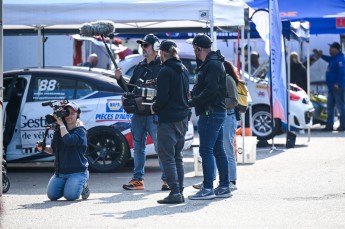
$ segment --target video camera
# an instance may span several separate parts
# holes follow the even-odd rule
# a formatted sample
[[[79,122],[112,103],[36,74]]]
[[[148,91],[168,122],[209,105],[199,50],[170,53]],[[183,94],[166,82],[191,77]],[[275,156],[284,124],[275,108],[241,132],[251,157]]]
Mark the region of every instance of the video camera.
[[[139,87],[135,87],[134,91],[133,89],[133,93],[136,97],[137,96],[143,97],[143,105],[152,105],[152,103],[154,100],[157,94],[157,90],[153,88]]]
[[[147,105],[152,105],[155,99],[157,94],[157,90],[154,88],[156,85],[156,80],[150,80],[145,82],[141,79],[139,79],[139,85],[129,84],[127,85],[130,85],[134,87],[133,91],[131,92],[125,92],[122,97],[123,107],[127,114],[128,113],[134,113],[147,114],[151,113],[150,109],[144,106]]]
[[[45,116],[46,120],[46,122],[48,125],[52,124],[56,122],[55,116],[62,118],[67,117],[69,114],[69,110],[67,109],[65,109],[65,105],[69,103],[70,102],[66,99],[62,100],[64,101],[51,100],[51,101],[44,102],[43,101],[42,106],[49,106],[53,108],[53,112],[52,114],[48,114]]]

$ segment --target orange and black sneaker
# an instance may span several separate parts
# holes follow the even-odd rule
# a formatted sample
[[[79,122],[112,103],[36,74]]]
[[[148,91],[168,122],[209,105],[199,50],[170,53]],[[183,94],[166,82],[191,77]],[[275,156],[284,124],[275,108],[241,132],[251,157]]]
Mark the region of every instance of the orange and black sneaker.
[[[134,179],[132,180],[127,184],[124,184],[123,187],[125,190],[143,190],[144,188],[144,181],[142,180],[138,180]]]

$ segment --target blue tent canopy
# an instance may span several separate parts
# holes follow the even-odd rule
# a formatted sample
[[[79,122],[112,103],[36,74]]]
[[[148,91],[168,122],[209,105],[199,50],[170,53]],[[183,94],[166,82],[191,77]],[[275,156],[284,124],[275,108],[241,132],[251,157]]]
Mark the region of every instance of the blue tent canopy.
[[[322,0],[324,1],[316,0],[301,1],[299,0],[278,0],[280,14],[282,19],[287,19],[293,21],[309,21],[311,26],[310,27],[310,34],[338,34],[345,33],[345,2],[342,0]],[[254,10],[259,9],[268,9],[268,0],[249,0],[245,2]]]
[[[313,18],[336,17],[340,17],[345,16],[345,2],[342,0],[310,0],[306,1],[296,0],[278,0],[280,14],[282,19],[288,19],[292,20],[296,19]],[[248,5],[255,10],[258,9],[268,9],[268,0],[244,0]]]

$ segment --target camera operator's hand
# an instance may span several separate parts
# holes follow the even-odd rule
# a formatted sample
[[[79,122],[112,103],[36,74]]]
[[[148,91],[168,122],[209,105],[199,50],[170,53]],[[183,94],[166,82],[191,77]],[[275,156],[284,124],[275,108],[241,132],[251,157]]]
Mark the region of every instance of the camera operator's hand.
[[[153,105],[150,106],[151,114],[155,114],[155,111],[153,109]]]
[[[61,125],[65,125],[64,124],[61,118],[55,115],[54,116],[55,120],[56,118],[56,123],[61,126]]]
[[[115,70],[115,77],[118,81],[120,79],[122,75],[122,71],[121,68],[119,68]]]

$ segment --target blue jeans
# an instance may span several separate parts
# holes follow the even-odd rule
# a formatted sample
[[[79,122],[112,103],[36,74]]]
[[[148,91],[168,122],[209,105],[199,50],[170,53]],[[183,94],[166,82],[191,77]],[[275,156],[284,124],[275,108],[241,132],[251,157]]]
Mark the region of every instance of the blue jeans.
[[[89,179],[89,173],[90,172],[86,171],[84,172],[67,174],[63,174],[59,173],[58,175],[54,174],[51,178],[48,183],[47,190],[47,195],[49,199],[54,201],[59,199],[63,196],[66,200],[71,201],[75,200],[79,198],[85,184]]]
[[[213,189],[213,182],[215,179],[215,165],[214,160],[216,160],[216,165],[218,170],[219,176],[219,187],[229,187],[228,159],[225,153],[223,141],[223,124],[225,119],[226,113],[224,112],[214,112],[206,116],[205,114],[200,115],[198,122],[198,128],[200,143],[199,151],[202,159],[202,164],[204,176],[203,186],[208,189]]]
[[[327,103],[327,114],[328,112],[327,125],[325,125],[329,128],[333,128],[334,120],[334,107],[337,106],[337,108],[340,113],[340,127],[345,129],[345,90],[344,88],[340,88],[337,90],[330,89],[328,90]]]
[[[134,114],[131,119],[131,130],[133,138],[134,150],[134,170],[133,179],[140,180],[144,180],[144,170],[146,158],[145,147],[146,149],[146,140],[149,133],[153,141],[156,153],[158,152],[157,147],[157,124],[153,123],[153,115],[140,115]],[[159,158],[159,165],[162,172],[161,180],[166,181],[166,178],[161,161]]]
[[[229,177],[230,181],[236,181],[237,179],[237,165],[235,157],[234,146],[234,140],[236,133],[237,123],[235,111],[234,109],[230,109],[232,110],[228,110],[223,127],[223,137],[225,152],[226,153],[229,165]]]

